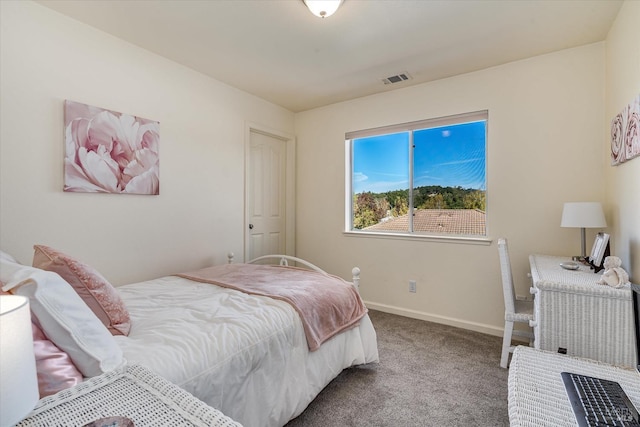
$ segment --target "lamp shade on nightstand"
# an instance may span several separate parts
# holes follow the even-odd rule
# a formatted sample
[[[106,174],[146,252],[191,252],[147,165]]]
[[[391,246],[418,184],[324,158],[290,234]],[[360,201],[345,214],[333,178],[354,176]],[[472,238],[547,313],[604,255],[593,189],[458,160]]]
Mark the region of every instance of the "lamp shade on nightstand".
[[[585,228],[602,228],[607,226],[606,220],[604,214],[601,203],[597,202],[572,202],[564,204],[561,222],[561,227],[581,228],[581,258],[586,258]]]
[[[21,296],[10,296],[2,295],[0,301],[0,427],[13,426],[24,418],[28,413],[32,411],[39,399],[39,395],[33,341],[31,318],[28,299]]]

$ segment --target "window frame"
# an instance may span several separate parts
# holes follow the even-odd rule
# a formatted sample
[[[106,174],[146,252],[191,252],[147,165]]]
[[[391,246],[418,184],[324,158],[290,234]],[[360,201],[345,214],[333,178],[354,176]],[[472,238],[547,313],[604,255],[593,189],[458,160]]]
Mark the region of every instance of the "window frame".
[[[485,110],[471,112],[415,121],[350,132],[345,133],[345,222],[343,234],[347,236],[354,236],[372,238],[385,238],[407,240],[418,240],[439,242],[443,241],[457,243],[482,244],[490,244],[492,240],[489,236],[489,225],[485,221],[485,235],[436,234],[425,232],[408,231],[404,232],[390,231],[369,231],[358,229],[353,229],[353,165],[354,157],[352,140],[356,139],[409,131],[409,145],[413,146],[413,131],[480,121],[485,121],[485,156],[484,160],[485,168],[485,214],[488,218],[488,187],[487,183],[488,143],[489,111]],[[409,149],[409,211],[413,213],[414,159],[414,149]],[[409,230],[413,230],[413,218],[411,214],[408,219]]]

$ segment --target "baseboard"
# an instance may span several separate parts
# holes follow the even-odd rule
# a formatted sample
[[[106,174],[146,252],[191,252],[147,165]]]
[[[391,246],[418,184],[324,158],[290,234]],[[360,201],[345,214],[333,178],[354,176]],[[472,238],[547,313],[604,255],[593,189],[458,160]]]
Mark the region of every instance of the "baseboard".
[[[370,309],[398,315],[408,317],[461,328],[496,336],[502,337],[504,332],[503,328],[493,326],[479,323],[466,321],[458,319],[409,309],[366,301],[364,301],[365,305]]]

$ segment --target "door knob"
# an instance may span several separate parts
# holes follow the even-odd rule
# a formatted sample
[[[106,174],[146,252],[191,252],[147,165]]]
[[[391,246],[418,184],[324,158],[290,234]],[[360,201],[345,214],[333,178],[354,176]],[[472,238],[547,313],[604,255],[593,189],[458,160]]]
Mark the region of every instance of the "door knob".
[[[254,225],[253,224],[249,224],[249,229],[253,229],[254,227]]]

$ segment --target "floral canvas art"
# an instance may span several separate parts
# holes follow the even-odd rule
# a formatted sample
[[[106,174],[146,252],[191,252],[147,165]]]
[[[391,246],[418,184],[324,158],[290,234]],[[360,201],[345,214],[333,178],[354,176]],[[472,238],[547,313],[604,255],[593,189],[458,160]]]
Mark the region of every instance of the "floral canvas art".
[[[64,192],[91,192],[159,195],[159,122],[112,111],[72,101],[65,100],[65,127]]]
[[[640,155],[640,95],[639,95],[629,104],[612,120],[611,131],[611,161],[612,165],[617,165]]]

